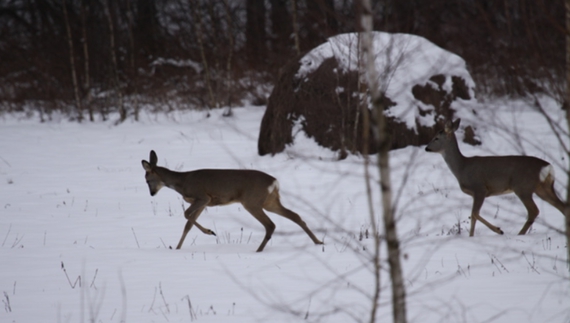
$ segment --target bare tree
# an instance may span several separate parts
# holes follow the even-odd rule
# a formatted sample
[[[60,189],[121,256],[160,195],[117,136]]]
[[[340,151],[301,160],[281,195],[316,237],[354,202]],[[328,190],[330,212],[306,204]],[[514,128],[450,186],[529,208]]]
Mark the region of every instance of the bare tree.
[[[89,56],[89,45],[87,34],[86,11],[86,5],[83,0],[81,3],[81,22],[82,40],[81,40],[83,47],[84,73],[83,90],[85,94],[85,104],[87,108],[89,116],[89,119],[92,123],[94,120],[93,110],[91,104],[91,80],[89,64],[90,61]]]
[[[135,41],[133,33],[134,20],[133,15],[133,9],[131,4],[131,0],[126,1],[127,6],[127,10],[126,14],[127,18],[127,26],[130,52],[129,59],[130,77],[130,81],[133,86],[134,93],[133,108],[134,119],[138,122],[139,116],[138,92],[136,76],[136,64],[135,55],[136,51],[135,46]]]
[[[208,91],[209,96],[209,100],[208,109],[217,107],[217,103],[215,99],[213,90],[212,85],[212,79],[211,75],[210,70],[206,56],[204,44],[203,40],[202,21],[201,14],[199,13],[194,5],[192,5],[191,8],[193,18],[196,22],[195,30],[201,57],[204,68],[205,77],[205,81]]]
[[[77,108],[77,117],[80,123],[83,119],[83,110],[79,92],[79,87],[76,68],[74,53],[73,39],[71,29],[69,22],[69,18],[66,1],[62,0],[62,4],[68,44],[69,50],[69,57],[72,77],[74,92],[75,99]]]
[[[110,54],[112,62],[113,72],[113,80],[118,100],[118,106],[120,114],[119,122],[126,120],[127,115],[123,100],[123,96],[119,79],[119,68],[117,60],[116,49],[116,45],[114,31],[114,26],[110,8],[108,0],[103,0],[103,4],[105,9],[109,30]]]
[[[234,47],[234,38],[232,32],[233,24],[234,26],[232,16],[230,11],[230,7],[227,0],[223,0],[224,12],[227,23],[226,34],[228,38],[229,42],[229,47],[228,56],[226,62],[226,69],[227,77],[226,82],[227,90],[227,100],[226,104],[229,106],[223,115],[226,116],[232,116],[232,104],[231,100],[232,80],[232,62]]]
[[[299,33],[297,19],[298,12],[297,7],[297,0],[292,0],[291,3],[292,19],[293,33],[295,50],[298,55],[301,53],[299,38]]]
[[[388,258],[390,277],[392,284],[392,298],[393,318],[394,322],[402,323],[407,322],[406,315],[406,297],[402,269],[400,259],[400,249],[395,217],[392,205],[392,192],[390,174],[389,154],[390,146],[388,138],[384,113],[385,108],[382,103],[390,77],[380,77],[391,75],[393,66],[389,62],[386,66],[387,71],[382,71],[382,76],[378,74],[375,64],[376,58],[373,50],[372,19],[372,8],[369,0],[362,0],[362,12],[361,23],[363,31],[361,43],[361,54],[364,62],[362,73],[366,80],[368,87],[371,101],[373,105],[374,139],[378,147],[378,165],[380,176],[380,182],[384,231],[388,252]],[[370,322],[375,322],[377,305],[379,298],[380,263],[379,259],[380,239],[376,219],[371,212],[371,221],[374,238],[375,286]],[[390,47],[386,56],[390,57]]]
[[[265,1],[251,0],[247,0],[246,3],[246,42],[247,58],[251,67],[264,63],[267,56],[266,39],[266,32],[265,11],[266,13]]]
[[[566,89],[565,98],[563,106],[566,111],[566,122],[568,125],[568,129],[570,129],[570,0],[565,0],[564,4],[566,8]],[[568,269],[570,270],[570,204],[570,166],[567,170],[568,178],[568,185],[566,189],[566,207],[564,210],[564,214],[566,217],[566,248],[568,252],[568,257],[567,261],[568,265]],[[570,161],[570,150],[566,150],[566,152]]]

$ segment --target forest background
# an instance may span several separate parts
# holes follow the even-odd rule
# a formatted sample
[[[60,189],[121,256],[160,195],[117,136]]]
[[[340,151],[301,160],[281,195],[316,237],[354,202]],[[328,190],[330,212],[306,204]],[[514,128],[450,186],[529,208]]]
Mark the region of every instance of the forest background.
[[[342,33],[360,31],[359,19],[362,11],[360,1],[340,0],[217,0],[197,1],[175,0],[1,0],[0,8],[0,111],[38,112],[43,121],[55,111],[62,112],[77,121],[103,119],[113,112],[119,112],[120,122],[128,118],[138,119],[139,111],[145,107],[153,111],[168,111],[181,108],[208,108],[239,106],[244,104],[264,105],[281,68],[288,62],[325,41],[328,37]],[[423,36],[435,44],[464,58],[476,83],[478,95],[514,97],[554,90],[555,84],[563,84],[565,60],[565,10],[563,1],[533,0],[430,0],[384,0],[371,2],[374,30]]]

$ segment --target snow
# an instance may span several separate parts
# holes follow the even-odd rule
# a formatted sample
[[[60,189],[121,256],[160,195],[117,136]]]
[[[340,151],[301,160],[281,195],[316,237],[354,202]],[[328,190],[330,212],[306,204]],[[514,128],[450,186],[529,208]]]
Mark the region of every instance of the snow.
[[[433,110],[414,98],[411,91],[413,86],[417,85],[434,84],[429,80],[432,76],[441,74],[445,76],[443,89],[451,93],[452,76],[461,77],[465,82],[473,102],[475,84],[468,71],[464,60],[460,57],[439,47],[422,37],[409,34],[377,32],[373,32],[373,52],[375,53],[377,74],[380,78],[380,86],[385,92],[387,97],[394,101],[397,105],[387,110],[387,115],[392,116],[405,123],[411,130],[416,128],[416,118],[422,125],[430,127],[434,125],[434,117],[419,116],[416,106],[420,106],[426,111]],[[343,71],[359,71],[359,38],[357,33],[349,33],[335,36],[330,38],[324,43],[310,51],[300,59],[300,66],[295,78],[305,79],[307,75],[315,71],[326,59],[334,57]],[[455,108],[458,103],[454,102],[451,108]]]
[[[258,157],[256,147],[263,107],[234,108],[234,117],[222,118],[222,110],[212,110],[210,119],[196,110],[165,115],[146,115],[140,123],[128,122],[114,127],[111,121],[79,124],[62,120],[43,123],[6,114],[0,120],[0,297],[0,322],[288,322],[305,320],[311,322],[368,322],[373,281],[370,258],[372,239],[365,237],[370,228],[361,157],[351,156],[342,161],[334,161],[334,154],[305,138],[275,157]],[[513,195],[487,198],[481,215],[506,232],[500,237],[479,223],[474,238],[467,235],[471,198],[462,193],[440,155],[412,147],[391,152],[392,180],[396,193],[398,228],[401,236],[410,322],[570,322],[570,279],[566,259],[566,242],[559,230],[565,221],[556,209],[536,198],[541,214],[527,236],[516,236],[526,218],[524,207]],[[239,205],[208,208],[199,219],[200,224],[217,232],[217,237],[208,236],[193,228],[181,250],[173,250],[184,227],[183,208],[188,206],[176,192],[165,188],[152,198],[149,194],[140,160],[147,159],[152,148],[158,153],[158,164],[179,171],[207,168],[242,168],[263,170],[279,179],[283,204],[299,214],[325,245],[316,247],[296,224],[269,213],[278,228],[262,254],[254,252],[265,234],[261,225]],[[565,191],[563,152],[543,117],[520,101],[489,102],[469,119],[462,120],[462,126],[472,125],[482,130],[483,147],[460,146],[465,155],[525,152],[552,161],[558,175],[556,188],[562,197]],[[382,291],[378,321],[390,320],[390,284],[386,268],[381,276]],[[544,101],[551,116],[565,125],[554,102]],[[373,183],[374,213],[380,210],[378,188]]]

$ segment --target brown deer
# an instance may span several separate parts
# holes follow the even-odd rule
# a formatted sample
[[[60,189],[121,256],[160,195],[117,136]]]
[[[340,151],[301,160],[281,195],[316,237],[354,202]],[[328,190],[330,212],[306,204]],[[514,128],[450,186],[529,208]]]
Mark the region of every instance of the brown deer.
[[[474,235],[476,220],[480,221],[493,231],[503,235],[503,231],[480,216],[479,212],[486,197],[505,194],[514,192],[524,205],[528,213],[528,218],[518,235],[525,235],[540,212],[533,199],[533,193],[559,210],[564,215],[565,204],[559,199],[554,189],[554,176],[553,167],[547,162],[538,158],[527,156],[481,156],[467,157],[463,156],[459,149],[456,137],[454,133],[459,128],[460,118],[454,122],[447,121],[443,130],[436,135],[426,147],[425,151],[440,153],[451,171],[457,179],[461,189],[465,193],[473,197],[473,203],[471,215],[470,236]]]
[[[192,205],[183,213],[187,221],[176,249],[180,249],[190,229],[194,225],[204,233],[210,235],[216,235],[213,231],[203,227],[196,222],[203,210],[208,206],[226,205],[233,203],[239,203],[265,227],[266,233],[264,239],[256,251],[260,253],[271,238],[276,226],[266,214],[264,210],[276,213],[298,224],[309,236],[315,244],[323,244],[312,232],[298,214],[286,208],[280,203],[279,184],[275,178],[265,173],[254,170],[214,169],[203,169],[186,172],[175,172],[163,167],[157,166],[157,154],[151,150],[149,161],[142,160],[142,166],[146,172],[145,177],[152,197],[164,186],[171,188],[182,195],[184,200]]]

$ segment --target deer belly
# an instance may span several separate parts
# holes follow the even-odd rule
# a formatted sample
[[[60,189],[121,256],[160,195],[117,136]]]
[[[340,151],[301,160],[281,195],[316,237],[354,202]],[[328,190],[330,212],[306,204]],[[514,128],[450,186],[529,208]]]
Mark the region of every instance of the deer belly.
[[[218,196],[211,196],[210,194],[210,200],[207,206],[217,206],[230,204],[239,202],[236,199],[232,198],[222,198]],[[183,197],[184,201],[191,204],[195,202],[195,198],[187,197]]]
[[[208,206],[217,206],[226,205],[238,202],[237,199],[236,199],[232,197],[226,197],[214,196],[210,195],[210,201],[208,204]]]
[[[489,187],[485,187],[485,197],[502,195],[511,193],[514,191],[509,188],[502,188],[494,189]],[[460,185],[460,189],[466,194],[471,195],[469,196],[474,196],[474,190],[466,187],[462,185]]]
[[[510,189],[502,189],[500,190],[488,191],[487,196],[495,196],[507,194],[515,192],[514,191]]]

